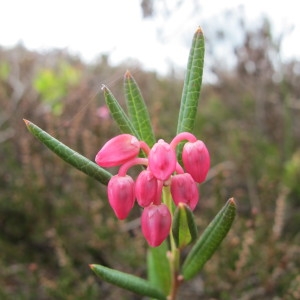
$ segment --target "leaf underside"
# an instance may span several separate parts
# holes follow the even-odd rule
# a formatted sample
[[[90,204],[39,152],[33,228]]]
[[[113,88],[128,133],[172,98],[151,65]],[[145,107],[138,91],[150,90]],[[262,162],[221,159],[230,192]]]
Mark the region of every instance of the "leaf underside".
[[[227,234],[232,224],[235,217],[236,211],[236,205],[234,199],[230,198],[225,205],[208,226],[198,240],[189,253],[183,264],[182,269],[182,274],[185,280],[188,280],[192,278],[202,269],[204,265],[210,258],[217,249],[224,238]]]

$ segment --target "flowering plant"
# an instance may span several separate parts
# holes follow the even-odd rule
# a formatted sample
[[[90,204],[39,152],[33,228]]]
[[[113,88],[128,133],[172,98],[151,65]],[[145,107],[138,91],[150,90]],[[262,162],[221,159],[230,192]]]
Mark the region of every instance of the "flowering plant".
[[[68,147],[29,121],[25,120],[26,125],[30,132],[49,148],[64,160],[76,168],[107,186],[108,200],[117,218],[121,220],[127,218],[136,202],[142,208],[141,221],[141,230],[150,247],[147,255],[148,279],[144,279],[96,264],[90,265],[91,269],[102,279],[115,285],[142,295],[157,299],[175,299],[179,287],[183,282],[191,279],[200,271],[216,250],[232,225],[235,216],[236,206],[233,198],[229,199],[199,238],[197,232],[193,212],[199,200],[199,194],[198,185],[204,182],[210,166],[210,157],[209,152],[204,142],[198,139],[191,133],[193,130],[201,87],[204,58],[204,39],[202,31],[199,27],[194,36],[190,53],[179,113],[177,134],[169,144],[161,139],[156,142],[152,128],[148,112],[138,86],[131,74],[127,71],[124,78],[125,93],[128,109],[128,116],[123,110],[111,92],[106,86],[102,88],[108,108],[123,133],[106,142],[96,155],[96,164]],[[127,172],[133,165],[143,165],[142,170],[134,180]],[[103,168],[119,166],[118,174],[114,175]],[[182,252],[189,244],[193,244],[186,257],[182,258]]]

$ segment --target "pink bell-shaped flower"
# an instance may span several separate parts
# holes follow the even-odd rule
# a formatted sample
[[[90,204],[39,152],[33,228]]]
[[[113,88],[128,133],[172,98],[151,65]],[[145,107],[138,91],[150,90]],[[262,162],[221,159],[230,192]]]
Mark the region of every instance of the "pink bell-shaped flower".
[[[149,245],[153,247],[157,247],[166,239],[170,232],[171,224],[171,215],[168,208],[164,203],[159,205],[150,205],[144,209],[141,218],[141,224],[142,232]]]
[[[150,151],[148,158],[149,162],[149,168],[150,170],[156,178],[163,181],[167,180],[174,171],[175,171],[177,159],[176,161],[176,155],[175,151],[169,144],[162,140],[159,140],[152,148]]]
[[[110,180],[107,188],[108,192],[108,196],[109,202],[115,213],[118,219],[122,220],[126,218],[134,205],[135,197],[134,186],[134,182],[132,178],[128,175],[124,176],[114,175]]]
[[[95,159],[96,163],[102,167],[110,167],[120,165],[137,156],[140,150],[140,144],[137,138],[129,134],[121,134],[111,139],[106,143],[104,145],[97,154]]]
[[[149,170],[143,170],[139,175],[136,180],[135,185],[135,193],[137,201],[140,206],[145,207],[149,206],[152,202],[155,202],[157,196],[157,192],[158,184],[157,180]]]
[[[191,209],[192,210],[194,210],[198,202],[199,198],[199,193],[198,188],[196,183],[192,177],[189,173],[186,173],[182,174],[178,174],[172,177],[171,181],[171,185],[170,188],[172,197],[177,207],[180,202],[187,204]]]
[[[196,140],[198,141],[192,143],[188,142],[184,145],[182,153],[182,157],[184,166],[186,170],[193,178],[196,182],[201,183],[205,181],[208,171],[210,167],[210,158],[208,150],[204,143],[200,140]]]

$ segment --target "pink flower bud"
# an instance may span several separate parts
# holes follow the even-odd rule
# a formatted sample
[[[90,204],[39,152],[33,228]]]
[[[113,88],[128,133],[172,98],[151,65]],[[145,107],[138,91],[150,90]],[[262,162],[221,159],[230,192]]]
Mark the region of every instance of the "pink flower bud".
[[[157,195],[157,190],[158,184],[157,180],[149,170],[143,170],[139,175],[136,180],[135,185],[135,193],[137,200],[138,204],[143,207],[147,207],[148,206],[153,202],[155,202]]]
[[[172,177],[170,189],[171,189],[171,195],[177,207],[180,202],[187,204],[191,209],[192,210],[194,210],[198,202],[199,198],[199,193],[197,185],[190,174],[189,173],[185,173],[183,174],[179,174]]]
[[[186,170],[193,178],[196,182],[201,183],[205,181],[210,165],[210,158],[209,153],[205,145],[202,141],[198,140],[195,143],[187,142],[184,146],[182,154],[183,163]]]
[[[100,150],[97,154],[95,160],[97,164],[103,167],[110,167],[120,165],[137,156],[140,150],[140,144],[137,138],[129,134],[121,134],[109,140]]]
[[[150,151],[148,159],[149,159],[149,168],[150,170],[156,178],[163,181],[167,180],[174,171],[175,171],[177,159],[176,161],[176,154],[174,149],[168,144],[162,140],[159,140],[152,148]]]
[[[159,205],[151,205],[145,208],[142,214],[141,219],[141,226],[143,234],[149,245],[153,247],[157,247],[166,239],[170,232],[171,222],[171,215],[168,208],[164,203]]]
[[[131,210],[134,204],[135,199],[134,186],[134,182],[132,178],[128,175],[124,176],[114,175],[110,180],[108,184],[108,196],[109,202],[115,213],[118,219],[122,220],[126,218]]]

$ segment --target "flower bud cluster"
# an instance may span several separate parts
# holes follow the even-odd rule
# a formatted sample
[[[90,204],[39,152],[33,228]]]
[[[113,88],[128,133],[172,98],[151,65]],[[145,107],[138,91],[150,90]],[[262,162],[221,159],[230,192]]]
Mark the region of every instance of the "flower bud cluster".
[[[209,153],[205,145],[201,140],[197,140],[195,136],[187,132],[179,133],[169,144],[161,139],[151,148],[144,142],[129,134],[122,134],[115,137],[108,141],[100,150],[97,154],[95,159],[96,163],[102,167],[120,166],[118,174],[112,177],[108,184],[108,196],[109,202],[117,217],[122,220],[127,217],[134,205],[135,201],[143,208],[141,219],[141,226],[143,234],[150,246],[155,247],[160,245],[167,237],[170,231],[172,220],[171,214],[168,207],[162,201],[162,192],[163,186],[170,186],[170,190],[172,198],[176,206],[182,202],[186,204],[194,211],[199,199],[199,193],[197,184],[204,182],[210,166],[210,158]],[[135,181],[127,174],[128,168],[138,164],[147,166],[138,176]],[[182,155],[183,167],[178,163],[176,155],[176,148],[178,144],[186,139],[188,141],[183,145]],[[141,150],[146,154],[147,158],[138,157]]]

